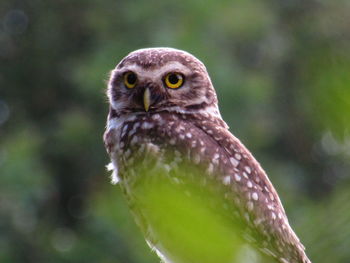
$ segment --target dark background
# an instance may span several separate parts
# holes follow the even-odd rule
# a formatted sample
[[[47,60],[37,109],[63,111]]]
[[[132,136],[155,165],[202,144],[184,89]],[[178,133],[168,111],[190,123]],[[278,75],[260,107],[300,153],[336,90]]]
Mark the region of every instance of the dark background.
[[[109,176],[104,167],[108,162],[102,141],[108,105],[104,93],[109,71],[128,53],[138,48],[158,46],[169,46],[189,51],[205,63],[217,90],[222,114],[234,133],[253,153],[268,173],[279,193],[293,227],[307,248],[307,253],[314,262],[350,262],[350,115],[350,1],[303,0],[267,1],[251,0],[163,1],[23,0],[2,0],[0,4],[0,262],[50,262],[153,263],[159,261],[146,245],[139,231],[135,226],[118,187],[110,184]]]

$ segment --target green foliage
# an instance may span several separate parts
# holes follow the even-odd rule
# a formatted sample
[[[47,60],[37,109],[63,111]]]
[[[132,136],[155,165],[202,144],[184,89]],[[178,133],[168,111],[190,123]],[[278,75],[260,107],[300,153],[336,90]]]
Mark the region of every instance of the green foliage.
[[[104,167],[108,159],[101,141],[108,109],[104,92],[108,73],[122,57],[134,49],[151,46],[169,46],[187,50],[205,62],[218,93],[222,115],[234,132],[254,154],[268,173],[280,194],[293,227],[305,245],[310,256],[316,262],[350,262],[349,202],[350,164],[349,144],[350,80],[349,5],[347,1],[254,1],[250,0],[194,1],[119,1],[65,0],[57,1],[29,0],[17,1],[1,0],[0,8],[0,262],[113,262],[130,263],[159,261],[146,245],[139,230],[135,225],[118,186],[111,186]],[[186,239],[189,246],[175,246],[183,257],[203,257],[202,262],[220,262],[212,258],[218,257],[223,261],[235,253],[236,238],[230,234],[230,223],[210,212],[197,200],[182,195],[175,189],[166,185],[154,185],[151,189],[143,189],[147,199],[156,206],[150,208],[155,219],[167,207],[179,207],[178,212],[170,210],[159,224],[175,224],[178,219],[184,227],[172,229],[176,240]],[[164,198],[160,200],[155,190],[160,191]],[[213,240],[212,246],[208,246],[206,238]],[[185,215],[197,218],[193,223]],[[254,258],[251,262],[266,261]]]
[[[349,134],[350,128],[350,123],[348,119],[350,112],[350,58],[348,55],[338,51],[332,51],[327,49],[319,51],[322,55],[315,52],[308,62],[310,64],[305,71],[305,78],[310,87],[307,94],[309,99],[308,103],[310,108],[310,115],[316,112],[320,113],[314,118],[314,120],[319,128],[333,131],[338,137],[343,138]]]
[[[164,173],[155,173],[152,171],[148,171],[143,167],[136,168],[140,177],[133,188],[133,193],[136,198],[134,205],[142,210],[142,214],[151,227],[150,230],[162,243],[163,248],[174,262],[201,262],[205,263],[216,262],[230,262],[237,258],[239,252],[243,244],[240,235],[242,227],[237,221],[232,219],[232,213],[235,209],[232,204],[228,204],[220,192],[225,190],[220,188],[219,185],[215,186],[215,180],[208,181],[206,186],[202,184],[202,175],[196,170],[190,167],[185,166],[180,168],[173,176],[179,181],[164,177]],[[143,166],[141,162],[138,166]],[[216,188],[223,190],[219,191]]]
[[[171,185],[163,183],[157,183],[152,187],[145,189],[144,198],[143,202],[149,204],[147,208],[147,214],[150,218],[150,222],[159,228],[154,230],[161,240],[165,240],[163,246],[167,248],[173,248],[172,253],[172,258],[183,258],[177,262],[201,262],[206,263],[218,261],[219,262],[230,262],[234,259],[237,252],[237,247],[239,243],[237,235],[239,232],[230,221],[224,219],[204,205],[202,200],[206,200],[205,196],[199,195],[191,198],[183,194],[183,191]]]

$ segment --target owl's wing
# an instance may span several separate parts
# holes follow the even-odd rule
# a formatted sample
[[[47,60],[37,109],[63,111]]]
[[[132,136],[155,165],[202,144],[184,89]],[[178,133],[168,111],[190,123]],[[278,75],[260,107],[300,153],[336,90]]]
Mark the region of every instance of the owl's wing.
[[[304,247],[290,226],[282,204],[276,191],[270,181],[265,172],[257,161],[242,143],[233,135],[229,131],[226,125],[221,120],[213,121],[204,121],[199,118],[190,123],[216,143],[216,148],[207,151],[208,156],[211,160],[214,172],[218,178],[225,185],[231,186],[236,193],[238,200],[234,200],[240,209],[241,217],[245,218],[247,224],[251,231],[253,238],[256,237],[260,240],[255,240],[262,251],[275,257],[281,262],[310,262],[304,252]]]

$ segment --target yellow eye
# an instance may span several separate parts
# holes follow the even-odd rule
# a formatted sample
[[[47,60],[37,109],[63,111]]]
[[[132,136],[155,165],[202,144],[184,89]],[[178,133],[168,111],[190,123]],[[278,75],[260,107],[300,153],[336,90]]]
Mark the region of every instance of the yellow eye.
[[[184,81],[183,75],[178,73],[171,73],[167,74],[164,80],[165,84],[168,88],[175,89],[181,87]]]
[[[135,73],[131,72],[127,72],[126,74],[125,72],[123,79],[124,79],[124,83],[127,88],[131,89],[135,87],[137,82],[137,77]]]

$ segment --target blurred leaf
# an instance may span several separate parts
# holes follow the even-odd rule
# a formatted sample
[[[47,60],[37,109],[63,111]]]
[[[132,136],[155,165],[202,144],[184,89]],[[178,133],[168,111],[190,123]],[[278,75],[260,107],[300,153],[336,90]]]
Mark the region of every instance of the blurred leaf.
[[[303,74],[310,88],[308,90],[304,91],[307,95],[305,102],[307,108],[310,114],[314,117],[313,121],[323,130],[330,130],[336,134],[339,137],[343,138],[349,134],[350,130],[350,124],[348,116],[350,116],[350,59],[345,54],[341,56],[329,53],[331,50],[323,50],[322,55],[313,51],[307,66],[308,70]]]

